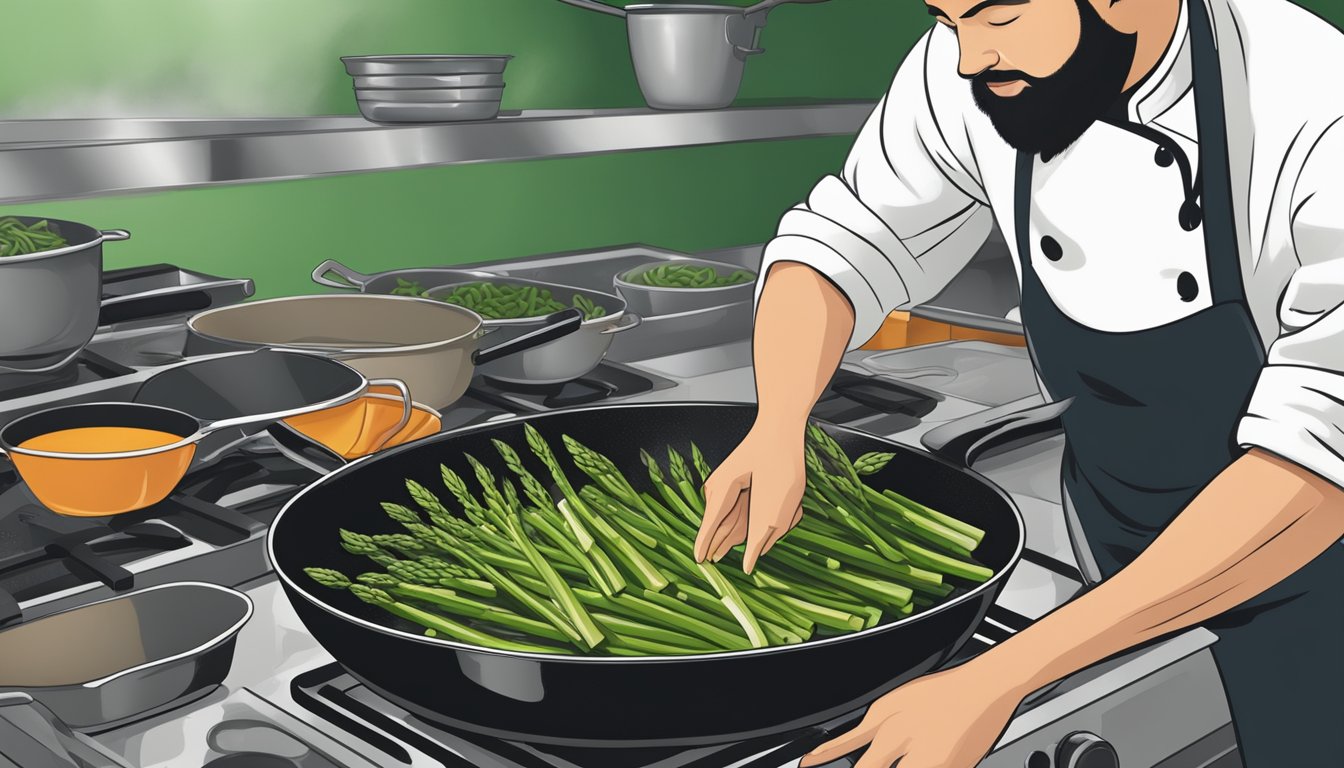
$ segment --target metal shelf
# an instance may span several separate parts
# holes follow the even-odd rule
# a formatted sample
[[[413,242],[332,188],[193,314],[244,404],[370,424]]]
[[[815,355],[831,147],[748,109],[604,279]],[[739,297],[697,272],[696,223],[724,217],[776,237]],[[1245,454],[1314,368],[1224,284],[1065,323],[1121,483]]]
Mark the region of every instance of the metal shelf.
[[[350,116],[283,119],[137,119],[0,121],[0,203],[86,197],[111,194],[456,164],[515,161],[747,142],[850,135],[857,132],[877,102],[854,101],[780,106],[752,106],[710,111],[663,112],[646,109],[608,110],[543,110],[506,113],[491,121],[413,125],[380,125]]]

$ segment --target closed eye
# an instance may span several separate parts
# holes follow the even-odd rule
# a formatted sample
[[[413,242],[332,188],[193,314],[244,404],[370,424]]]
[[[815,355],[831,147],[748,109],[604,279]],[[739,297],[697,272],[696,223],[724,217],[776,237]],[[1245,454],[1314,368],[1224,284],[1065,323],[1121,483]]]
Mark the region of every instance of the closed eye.
[[[999,22],[988,22],[988,25],[998,27],[1005,26],[1012,23],[1021,17],[1019,15],[1011,18],[1007,20]]]

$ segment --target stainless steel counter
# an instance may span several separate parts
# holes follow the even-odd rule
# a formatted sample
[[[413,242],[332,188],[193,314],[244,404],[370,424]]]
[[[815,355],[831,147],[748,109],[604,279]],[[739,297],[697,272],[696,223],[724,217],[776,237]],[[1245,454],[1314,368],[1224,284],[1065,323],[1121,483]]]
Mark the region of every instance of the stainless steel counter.
[[[395,169],[456,164],[521,160],[757,141],[849,135],[856,133],[876,103],[862,101],[664,113],[647,109],[605,110],[541,110],[506,113],[490,121],[412,125],[380,125],[349,116],[284,119],[143,119],[0,121],[0,202],[17,202]]]

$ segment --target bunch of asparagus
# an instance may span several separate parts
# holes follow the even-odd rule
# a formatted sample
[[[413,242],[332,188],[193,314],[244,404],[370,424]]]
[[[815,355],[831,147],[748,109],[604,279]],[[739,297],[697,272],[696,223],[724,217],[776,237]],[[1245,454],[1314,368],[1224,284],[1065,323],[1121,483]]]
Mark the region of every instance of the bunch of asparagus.
[[[948,598],[955,588],[945,577],[983,583],[993,572],[971,560],[984,531],[888,491],[877,492],[861,479],[882,470],[894,454],[868,453],[853,462],[825,431],[813,425],[807,435],[807,486],[802,523],[779,541],[748,576],[736,551],[717,563],[696,563],[691,554],[704,509],[703,484],[712,471],[698,447],[690,445],[691,462],[669,446],[666,469],[655,457],[641,450],[651,492],[638,490],[608,458],[565,435],[561,438],[572,462],[590,482],[576,489],[541,433],[526,424],[527,444],[558,492],[558,502],[512,447],[498,439],[493,442],[511,476],[500,483],[482,461],[465,456],[481,489],[479,495],[454,470],[441,465],[441,480],[461,512],[457,515],[430,489],[410,479],[405,484],[414,507],[386,501],[382,510],[406,532],[371,536],[340,530],[343,548],[382,568],[352,578],[328,568],[305,569],[318,584],[345,591],[423,629],[425,634],[501,650],[557,654],[601,654],[631,656],[701,654],[800,643],[818,636],[857,631]]]

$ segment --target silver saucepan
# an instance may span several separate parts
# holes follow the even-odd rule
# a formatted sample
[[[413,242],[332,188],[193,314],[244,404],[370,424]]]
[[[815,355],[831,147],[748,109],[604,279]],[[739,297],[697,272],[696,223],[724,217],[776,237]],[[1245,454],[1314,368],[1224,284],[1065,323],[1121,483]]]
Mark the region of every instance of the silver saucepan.
[[[66,246],[22,255],[0,257],[0,372],[42,373],[57,370],[68,364],[89,342],[98,328],[101,304],[102,246],[103,242],[129,239],[130,234],[123,230],[101,231],[80,223],[47,218],[48,228],[66,239]],[[44,220],[38,217],[15,216],[24,225],[32,225]]]
[[[448,407],[465,393],[477,366],[518,353],[578,331],[584,316],[574,307],[548,315],[537,329],[484,349],[480,344],[484,331],[482,318],[474,312],[448,303],[424,298],[362,294],[288,297],[247,303],[205,311],[189,318],[186,351],[189,356],[227,350],[272,347],[320,353],[340,360],[371,379],[398,379],[406,384],[415,400],[438,410]]]
[[[653,3],[618,8],[593,0],[560,0],[565,3],[625,18],[632,62],[641,92],[650,108],[671,110],[715,109],[729,106],[738,94],[747,56],[765,52],[756,44],[770,9],[787,2],[814,3],[826,0],[764,0],[745,8],[724,5]]]

